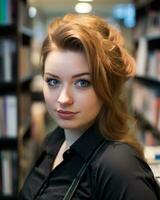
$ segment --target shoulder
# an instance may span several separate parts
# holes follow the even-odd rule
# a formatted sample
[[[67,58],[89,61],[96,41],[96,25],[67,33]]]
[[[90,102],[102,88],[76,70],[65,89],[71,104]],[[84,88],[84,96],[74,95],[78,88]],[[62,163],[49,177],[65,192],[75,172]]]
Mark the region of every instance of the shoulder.
[[[102,148],[97,155],[95,159],[95,164],[94,162],[95,167],[100,168],[110,168],[111,166],[111,169],[116,171],[119,170],[123,170],[132,169],[137,167],[142,164],[142,165],[146,165],[145,167],[149,166],[139,157],[139,156],[135,149],[133,148],[129,145],[121,142],[113,141],[106,141],[106,142]]]
[[[106,142],[106,143],[97,155],[92,164],[93,179],[95,186],[95,190],[99,196],[103,199],[109,198],[110,199],[119,199],[120,196],[125,199],[130,198],[130,194],[134,192],[133,199],[137,200],[142,199],[148,199],[147,194],[151,199],[155,197],[153,185],[156,186],[156,183],[154,179],[153,174],[148,165],[144,160],[140,158],[136,151],[130,146],[126,144],[119,142]]]

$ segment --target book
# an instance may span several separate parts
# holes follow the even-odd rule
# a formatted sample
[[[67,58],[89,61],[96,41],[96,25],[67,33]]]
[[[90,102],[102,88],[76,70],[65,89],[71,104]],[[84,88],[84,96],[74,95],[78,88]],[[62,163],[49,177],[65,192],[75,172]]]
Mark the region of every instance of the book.
[[[159,82],[160,80],[160,50],[156,50],[155,54],[156,58],[157,71],[156,72],[157,75],[156,78]]]
[[[148,57],[148,48],[147,44],[148,45],[145,37],[141,37],[139,40],[138,45],[136,59],[137,71],[137,75],[142,76],[144,76],[146,73],[147,55]]]
[[[6,128],[5,126],[6,132],[6,137],[13,137],[11,138],[17,137],[17,133],[18,129],[17,124],[18,123],[17,120],[18,120],[17,115],[17,97],[13,95],[8,95],[4,97],[5,107],[5,122]]]
[[[17,188],[18,184],[18,178],[19,180],[18,172],[18,155],[16,151],[12,151],[14,152],[11,152],[12,156],[12,178],[11,176],[12,180],[12,188],[13,194],[17,194],[18,190],[18,186]]]
[[[3,98],[1,96],[0,98],[0,139],[3,135],[4,131],[4,114],[3,110],[4,110],[3,102]]]
[[[5,195],[12,195],[13,192],[12,187],[12,174],[11,153],[7,151],[3,151],[1,152],[2,162],[2,193]]]
[[[0,174],[1,172],[0,181],[0,193],[3,195],[10,195],[17,194],[18,178],[19,180],[18,173],[18,166],[17,164],[18,160],[18,156],[16,151],[2,150],[0,153],[0,170],[1,168]]]
[[[160,50],[156,49],[157,50],[151,51],[148,53],[148,58],[147,71],[146,75],[150,78],[151,78],[158,81],[160,80]]]
[[[11,45],[10,41],[6,40],[4,40],[3,43],[3,54],[4,58],[3,56],[4,62],[4,67],[3,65],[4,71],[4,79],[7,83],[8,82],[12,80],[12,65],[11,54],[11,50],[10,52]]]
[[[18,121],[17,123],[18,118],[17,115],[18,110],[17,105],[17,97],[14,95],[9,95],[1,97],[0,98],[0,138],[3,137],[8,137],[13,138],[17,137],[17,132],[18,130],[17,125]]]
[[[12,8],[11,6],[12,0],[0,0],[0,25],[10,25],[12,22]]]
[[[157,128],[160,133],[160,100],[159,102],[159,106],[158,109],[159,107],[158,112],[158,119]]]
[[[1,151],[0,154],[0,196],[2,193],[2,162]]]
[[[4,67],[5,63],[4,65],[4,59],[3,46],[3,40],[0,40],[0,66],[1,64],[0,71],[0,81],[3,81],[4,79]],[[0,10],[0,12],[1,12],[1,11]]]
[[[0,62],[1,66],[0,73],[0,81],[7,82],[11,82],[13,79],[13,73],[14,75],[13,68],[14,68],[13,64],[13,60],[15,56],[16,47],[12,40],[8,39],[1,39],[0,42]]]

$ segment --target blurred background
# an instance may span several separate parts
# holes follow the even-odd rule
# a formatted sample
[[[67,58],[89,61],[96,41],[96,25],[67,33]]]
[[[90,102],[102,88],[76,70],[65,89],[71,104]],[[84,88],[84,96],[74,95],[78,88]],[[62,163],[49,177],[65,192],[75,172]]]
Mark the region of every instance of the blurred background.
[[[127,83],[126,92],[129,104],[129,110],[136,119],[138,127],[136,136],[140,142],[144,147],[146,157],[156,177],[160,177],[160,1],[158,0],[0,0],[0,200],[17,199],[17,194],[24,180],[40,151],[42,142],[45,136],[56,127],[56,123],[50,118],[45,105],[42,90],[43,81],[41,76],[40,53],[42,43],[47,33],[47,27],[49,23],[59,16],[63,16],[67,13],[90,13],[98,15],[102,17],[120,31],[124,35],[126,47],[136,60],[137,68],[137,73],[135,77]]]

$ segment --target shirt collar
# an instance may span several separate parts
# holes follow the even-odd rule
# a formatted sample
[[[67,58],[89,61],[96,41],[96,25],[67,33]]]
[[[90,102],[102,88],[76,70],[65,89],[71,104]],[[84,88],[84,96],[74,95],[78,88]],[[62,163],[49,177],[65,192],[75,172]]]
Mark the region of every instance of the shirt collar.
[[[71,145],[71,149],[74,149],[85,161],[88,160],[88,159],[91,155],[105,139],[104,138],[100,133],[100,131],[99,131],[97,126],[95,124],[88,129],[86,131],[75,143]]]
[[[64,132],[62,128],[58,127],[55,130],[49,134],[48,135],[45,140],[42,148],[43,148],[44,151],[46,151],[46,153],[52,155],[53,157],[58,153],[59,149],[64,141],[65,139]]]
[[[84,158],[85,162],[90,156],[105,139],[104,138],[100,133],[97,126],[95,124],[90,127],[90,128],[86,130],[84,134],[77,139],[76,142],[71,145],[70,149],[74,151],[80,155],[83,160]],[[62,128],[58,127],[53,133],[52,131],[50,138],[49,136],[47,141],[46,139],[46,144],[44,148],[47,152],[49,154],[54,155],[52,156],[56,155],[60,147],[64,141],[65,139],[64,131]]]

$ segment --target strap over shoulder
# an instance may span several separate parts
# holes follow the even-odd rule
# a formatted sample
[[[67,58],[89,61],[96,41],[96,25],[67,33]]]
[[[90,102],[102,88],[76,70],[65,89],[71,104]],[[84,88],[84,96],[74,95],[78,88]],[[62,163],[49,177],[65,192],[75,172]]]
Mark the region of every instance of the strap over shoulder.
[[[63,199],[64,200],[71,200],[71,199],[73,196],[76,190],[81,179],[83,175],[86,170],[86,169],[90,164],[92,160],[96,155],[105,143],[105,141],[103,141],[93,153],[90,157],[82,166],[77,175],[74,179],[72,183],[66,193]]]

